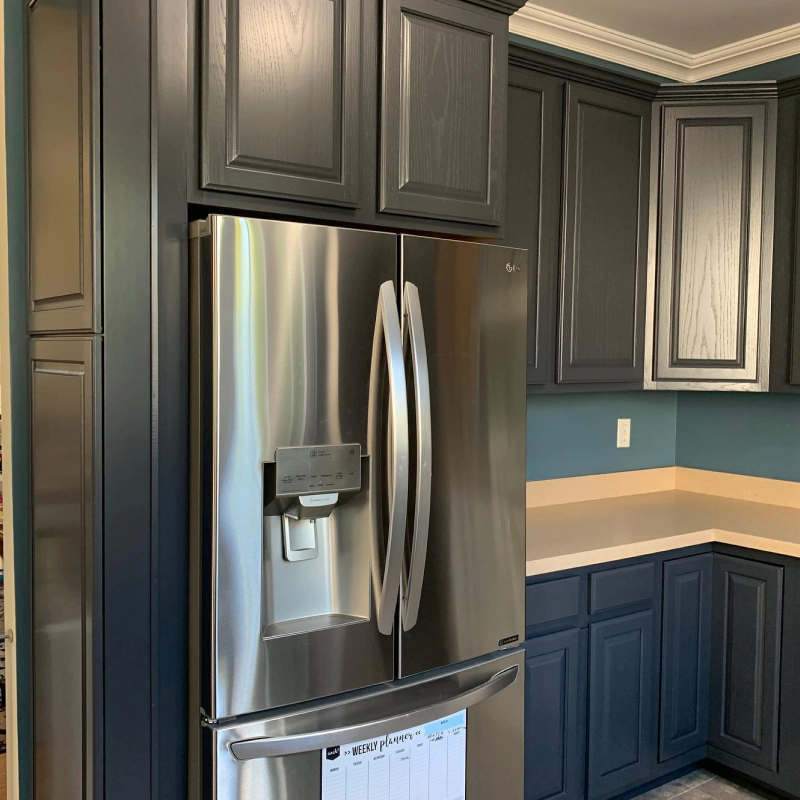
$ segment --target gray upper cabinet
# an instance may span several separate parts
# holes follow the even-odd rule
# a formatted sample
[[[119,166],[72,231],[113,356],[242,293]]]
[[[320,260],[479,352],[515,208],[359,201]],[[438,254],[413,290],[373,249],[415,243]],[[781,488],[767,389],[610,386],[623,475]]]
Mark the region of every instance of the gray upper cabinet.
[[[656,108],[660,124],[662,164],[658,190],[658,245],[654,277],[655,299],[653,368],[655,384],[667,388],[716,388],[762,390],[768,389],[771,279],[776,101],[767,99],[709,105],[663,103]]]
[[[31,340],[29,372],[32,560],[33,686],[33,740],[35,797],[42,798],[81,798],[92,797],[94,737],[93,691],[95,662],[100,656],[93,639],[95,547],[96,543],[94,510],[97,506],[95,472],[95,450],[100,442],[96,430],[102,416],[94,406],[98,387],[95,371],[99,358],[99,336],[82,339],[39,338]]]
[[[306,0],[300,3],[283,0],[205,0],[202,19],[202,59],[201,188],[304,200],[351,207],[359,204],[359,177],[361,130],[361,0]]]
[[[509,73],[508,106],[508,166],[506,180],[505,244],[528,249],[528,332],[527,385],[542,385],[552,380],[555,345],[555,297],[557,278],[559,245],[563,99],[565,82],[557,78],[512,66]]]
[[[647,223],[651,105],[647,101],[606,90],[571,83],[567,86],[565,144],[563,232],[559,308],[557,381],[562,384],[587,383],[641,385],[643,380],[645,283],[647,258]]]
[[[98,298],[95,291],[93,192],[94,169],[93,129],[96,122],[94,89],[96,80],[92,31],[92,3],[88,0],[38,0],[27,12],[28,215],[28,329],[33,332],[90,331],[99,329]]]
[[[380,211],[492,225],[501,224],[506,137],[507,19],[503,14],[486,11],[466,3],[443,0],[386,0],[383,9],[383,49],[380,158]]]

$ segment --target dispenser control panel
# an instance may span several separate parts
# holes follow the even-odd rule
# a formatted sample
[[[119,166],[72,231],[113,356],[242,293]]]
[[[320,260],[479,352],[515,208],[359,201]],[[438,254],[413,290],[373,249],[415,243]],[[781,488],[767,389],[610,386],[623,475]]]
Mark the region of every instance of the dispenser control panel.
[[[357,491],[361,489],[361,444],[347,444],[319,447],[284,447],[276,449],[276,496],[296,496],[302,494]]]

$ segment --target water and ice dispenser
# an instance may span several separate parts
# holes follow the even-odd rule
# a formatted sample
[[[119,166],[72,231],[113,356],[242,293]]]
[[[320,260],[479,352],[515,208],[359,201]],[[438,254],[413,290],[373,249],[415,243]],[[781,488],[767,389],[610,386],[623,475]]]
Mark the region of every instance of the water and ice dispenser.
[[[370,599],[370,537],[365,487],[369,476],[359,443],[327,446],[278,447],[274,461],[265,465],[264,556],[264,637],[285,636],[369,619]]]

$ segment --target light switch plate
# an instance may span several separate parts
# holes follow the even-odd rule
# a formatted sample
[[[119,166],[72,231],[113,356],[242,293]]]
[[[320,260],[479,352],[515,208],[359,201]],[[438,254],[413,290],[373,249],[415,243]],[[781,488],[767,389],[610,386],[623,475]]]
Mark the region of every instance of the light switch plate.
[[[630,448],[631,432],[631,419],[618,419],[617,434],[617,448]]]

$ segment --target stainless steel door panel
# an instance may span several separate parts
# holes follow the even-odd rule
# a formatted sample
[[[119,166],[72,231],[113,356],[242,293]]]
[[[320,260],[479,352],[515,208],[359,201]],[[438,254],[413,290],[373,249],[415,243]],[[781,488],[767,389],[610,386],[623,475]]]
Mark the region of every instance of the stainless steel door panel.
[[[244,724],[205,727],[204,756],[212,760],[205,773],[217,776],[213,788],[207,787],[208,800],[321,800],[320,750],[282,756],[258,758],[253,750],[245,760],[236,759],[237,745],[290,736],[301,731],[323,730],[334,725],[352,730],[352,738],[337,739],[343,743],[359,740],[370,718],[395,717],[396,724],[386,730],[402,730],[417,711],[413,698],[424,704],[435,700],[442,709],[451,701],[469,706],[467,713],[467,798],[478,800],[495,796],[504,800],[523,800],[523,770],[524,652],[518,650],[466,665],[364,691],[336,701],[307,704],[289,713],[273,713]],[[462,694],[492,684],[496,690],[476,702]]]
[[[426,340],[431,404],[432,474],[428,553],[417,624],[401,633],[400,672],[403,676],[466,660],[497,650],[515,637],[524,638],[526,427],[526,263],[524,250],[405,236],[401,248],[401,279],[418,287]]]
[[[367,621],[272,639],[263,639],[262,610],[263,541],[281,517],[264,517],[264,463],[274,461],[277,447],[360,443],[364,454],[369,454],[367,428],[373,333],[381,283],[396,280],[396,237],[386,234],[214,215],[207,221],[209,236],[194,240],[198,321],[195,344],[199,376],[211,376],[211,385],[197,391],[211,397],[199,403],[201,419],[194,455],[206,464],[193,502],[211,512],[197,515],[202,525],[199,587],[206,587],[199,623],[207,633],[197,656],[203,663],[200,693],[204,712],[211,718],[226,718],[391,680],[395,668],[393,639],[377,632],[374,596]],[[368,492],[364,491],[340,509],[365,536],[370,536]]]

